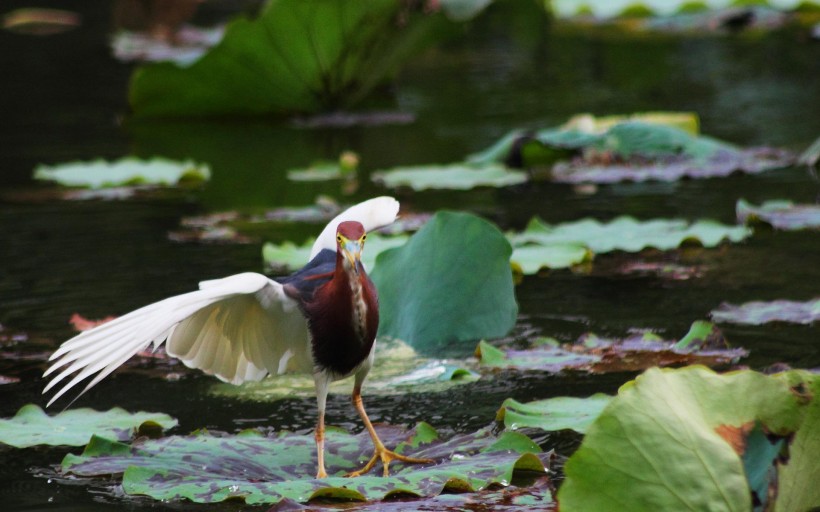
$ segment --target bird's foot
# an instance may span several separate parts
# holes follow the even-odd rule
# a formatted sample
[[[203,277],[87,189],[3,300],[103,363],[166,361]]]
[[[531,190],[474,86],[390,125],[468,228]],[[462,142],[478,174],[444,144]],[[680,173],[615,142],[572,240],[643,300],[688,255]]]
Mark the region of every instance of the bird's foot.
[[[382,447],[375,450],[372,457],[362,469],[348,473],[344,476],[352,478],[360,476],[370,471],[380,459],[383,465],[383,476],[389,476],[389,463],[395,460],[407,463],[420,464],[431,463],[436,462],[432,459],[420,458],[414,458],[399,454]]]
[[[320,468],[317,473],[316,478],[316,479],[320,479],[327,478],[328,476],[327,472],[323,469],[325,468]]]

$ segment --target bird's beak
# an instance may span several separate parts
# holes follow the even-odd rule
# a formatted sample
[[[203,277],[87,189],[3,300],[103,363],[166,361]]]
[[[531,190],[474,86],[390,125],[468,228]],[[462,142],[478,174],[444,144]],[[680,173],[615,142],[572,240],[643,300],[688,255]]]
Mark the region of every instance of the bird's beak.
[[[358,274],[359,272],[359,267],[356,263],[361,261],[362,246],[359,241],[351,240],[347,240],[342,247],[343,251],[343,254],[350,264],[353,270]]]

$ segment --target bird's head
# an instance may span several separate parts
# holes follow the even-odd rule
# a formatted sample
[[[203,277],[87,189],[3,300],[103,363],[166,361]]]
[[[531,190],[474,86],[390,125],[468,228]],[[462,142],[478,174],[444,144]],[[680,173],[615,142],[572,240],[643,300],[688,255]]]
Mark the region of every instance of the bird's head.
[[[337,228],[336,236],[337,248],[337,253],[343,257],[347,270],[351,270],[358,275],[361,264],[361,255],[367,235],[362,224],[356,221],[346,221],[340,223]]]

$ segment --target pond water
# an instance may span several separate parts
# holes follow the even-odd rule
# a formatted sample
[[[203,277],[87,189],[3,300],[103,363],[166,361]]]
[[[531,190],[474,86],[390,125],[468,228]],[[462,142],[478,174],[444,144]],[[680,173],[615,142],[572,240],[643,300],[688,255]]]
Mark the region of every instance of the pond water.
[[[119,314],[164,297],[192,289],[201,280],[262,269],[261,242],[245,245],[186,244],[169,241],[167,233],[178,228],[182,216],[233,209],[251,212],[283,205],[306,205],[323,193],[348,202],[388,192],[364,179],[353,197],[341,196],[338,184],[288,184],[283,171],[351,149],[360,155],[364,172],[399,165],[454,162],[485,147],[512,128],[558,125],[575,113],[615,114],[649,110],[696,111],[704,133],[742,145],[772,145],[800,151],[820,135],[820,45],[795,28],[763,36],[618,36],[586,33],[551,23],[525,3],[504,2],[468,26],[464,34],[418,56],[402,71],[393,88],[374,99],[372,106],[415,115],[413,124],[307,129],[288,121],[129,122],[125,94],[132,66],[115,61],[109,53],[110,1],[72,2],[83,17],[80,29],[42,38],[0,31],[1,106],[0,183],[0,336],[24,335],[25,340],[1,346],[0,375],[20,378],[19,383],[0,385],[0,417],[10,417],[25,403],[43,404],[42,356],[73,334],[67,320],[76,312],[90,319]],[[634,328],[648,328],[674,340],[723,301],[814,298],[820,282],[820,237],[816,232],[761,232],[742,244],[672,255],[672,259],[706,265],[704,276],[677,282],[650,276],[579,275],[564,270],[524,279],[516,288],[521,317],[511,339],[543,335],[569,342],[585,331],[619,336]],[[813,204],[820,196],[820,182],[803,167],[756,175],[691,181],[600,186],[592,195],[577,193],[571,186],[547,183],[463,192],[398,193],[404,208],[421,212],[447,208],[476,212],[508,228],[520,228],[535,214],[552,223],[589,217],[605,220],[625,213],[645,220],[659,217],[710,218],[733,225],[735,201],[741,197],[755,203],[778,198]],[[162,411],[180,419],[179,433],[202,427],[232,432],[250,426],[310,430],[316,421],[314,399],[290,399],[272,405],[243,402],[206,393],[213,380],[189,371],[178,382],[159,378],[160,370],[115,374],[77,401],[76,406]],[[466,432],[488,425],[505,397],[524,400],[615,391],[631,374],[600,376],[545,376],[528,374],[495,376],[448,392],[364,398],[373,419],[408,425],[423,419],[446,431]],[[191,158],[212,164],[213,178],[204,189],[122,201],[58,201],[30,178],[36,164],[128,155]],[[58,485],[47,478],[66,450],[0,450],[0,497],[3,510],[89,510],[187,507],[114,497],[107,487]],[[728,340],[751,351],[744,363],[758,370],[778,361],[804,368],[820,367],[817,327],[778,325],[724,328]],[[329,398],[328,422],[357,431],[361,428],[345,395]],[[318,225],[296,225],[259,235],[266,240],[303,239],[319,230]],[[559,438],[541,441],[567,455],[578,439]],[[617,262],[616,256],[598,256],[596,266]],[[25,2],[4,2],[5,11]]]

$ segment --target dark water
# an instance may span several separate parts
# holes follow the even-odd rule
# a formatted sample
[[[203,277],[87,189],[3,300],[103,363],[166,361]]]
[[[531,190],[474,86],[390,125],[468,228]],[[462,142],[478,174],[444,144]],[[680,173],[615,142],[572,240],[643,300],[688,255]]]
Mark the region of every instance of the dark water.
[[[462,35],[418,56],[373,104],[416,115],[413,124],[372,127],[305,129],[286,121],[139,123],[128,121],[125,94],[131,67],[111,59],[106,43],[111,24],[109,1],[50,2],[83,13],[83,27],[67,33],[43,38],[0,32],[0,243],[0,334],[24,333],[27,339],[1,350],[14,355],[0,361],[0,375],[19,377],[18,384],[0,385],[0,416],[7,417],[29,401],[43,405],[40,356],[73,334],[67,320],[76,311],[91,319],[121,313],[161,298],[192,289],[199,280],[262,269],[259,245],[198,245],[169,242],[167,235],[185,215],[231,209],[249,210],[311,203],[319,193],[351,201],[386,192],[365,181],[352,198],[341,197],[337,184],[294,184],[286,182],[283,171],[351,149],[360,155],[365,173],[388,166],[457,161],[515,127],[556,125],[577,112],[604,114],[651,110],[696,110],[705,133],[743,145],[776,145],[800,151],[820,135],[820,44],[794,29],[760,37],[619,37],[584,34],[550,23],[525,2],[503,4],[467,27]],[[743,244],[674,256],[707,266],[704,277],[686,281],[563,272],[525,279],[516,289],[522,312],[516,334],[553,336],[568,341],[586,331],[618,335],[634,327],[654,329],[670,338],[678,337],[720,303],[781,298],[804,300],[817,296],[820,279],[820,236],[816,233],[762,232]],[[424,211],[450,207],[478,212],[506,227],[520,227],[536,213],[549,222],[628,214],[644,219],[660,217],[709,218],[734,224],[734,201],[742,197],[754,202],[778,198],[817,202],[820,183],[803,168],[765,174],[664,184],[625,184],[600,187],[594,195],[581,195],[565,185],[536,184],[508,189],[398,195],[405,208]],[[78,401],[76,405],[164,411],[180,419],[179,433],[202,427],[233,431],[246,427],[249,418],[271,428],[310,429],[316,420],[314,400],[292,399],[274,405],[239,402],[205,393],[212,380],[192,372],[176,383],[156,377],[160,371],[114,375]],[[204,190],[172,193],[148,200],[72,202],[37,198],[44,189],[29,178],[36,164],[128,155],[191,158],[211,164],[214,178]],[[484,380],[446,393],[366,398],[372,416],[382,421],[411,424],[423,418],[445,431],[469,431],[489,424],[502,400],[510,396],[523,400],[614,390],[632,376],[564,377],[527,375]],[[66,449],[0,450],[0,498],[3,510],[191,508],[190,504],[164,504],[112,497],[111,488],[55,484],[46,477]],[[725,327],[728,339],[752,351],[745,363],[759,370],[777,361],[808,368],[820,366],[817,327],[775,325],[762,327]],[[330,396],[328,423],[360,429],[346,396]],[[320,226],[293,226],[269,239],[305,238]],[[599,256],[595,266],[611,263],[618,256]],[[3,12],[26,3],[6,1]]]

